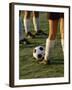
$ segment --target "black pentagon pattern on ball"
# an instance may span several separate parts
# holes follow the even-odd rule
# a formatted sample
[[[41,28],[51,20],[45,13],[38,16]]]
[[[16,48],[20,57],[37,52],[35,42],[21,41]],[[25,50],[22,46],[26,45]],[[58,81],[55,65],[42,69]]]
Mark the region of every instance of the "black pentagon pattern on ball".
[[[41,58],[44,59],[44,58],[45,57]]]
[[[42,51],[43,49],[43,47],[38,48]]]
[[[43,56],[40,54],[38,54],[38,58],[41,58]]]
[[[33,52],[36,53],[36,49],[35,48]]]

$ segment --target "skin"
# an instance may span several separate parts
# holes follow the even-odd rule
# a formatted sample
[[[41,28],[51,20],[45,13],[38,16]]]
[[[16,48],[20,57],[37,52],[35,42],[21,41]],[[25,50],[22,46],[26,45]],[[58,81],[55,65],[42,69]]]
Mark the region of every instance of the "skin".
[[[51,40],[55,40],[57,31],[58,21],[59,20],[49,20],[49,34],[48,38]]]
[[[64,39],[64,18],[62,17],[59,18],[61,19],[53,19],[55,20],[51,19],[47,20],[49,21],[49,33],[48,38],[51,40],[55,40],[57,31],[58,26],[58,22],[60,22],[60,27],[61,39]],[[43,64],[47,64],[49,62],[45,60],[41,61],[43,62],[40,62],[40,64],[43,63]]]
[[[60,27],[61,39],[64,39],[64,18],[60,18]]]
[[[55,40],[58,26],[58,22],[60,22],[60,27],[61,39],[64,39],[64,18],[62,16],[59,21],[58,19],[54,20],[50,19],[48,20],[49,24],[49,33],[48,38],[51,40]],[[30,19],[31,13],[30,11],[25,11],[24,13],[24,17],[27,17],[25,18]],[[39,17],[39,12],[34,12],[33,10],[32,14],[35,18]]]
[[[48,38],[51,40],[55,40],[57,32],[58,27],[58,23],[60,23],[60,29],[61,39],[64,39],[64,18],[62,17],[59,18],[61,19],[48,19],[49,25],[49,33]],[[32,12],[32,16],[36,17],[35,18],[39,17],[39,13],[38,12],[34,12],[33,10],[33,12],[27,11],[24,12],[24,17],[28,19],[30,19],[31,14]],[[44,61],[44,60],[43,59],[43,61]]]
[[[61,19],[57,19],[53,20],[51,19],[47,20],[49,21],[49,34],[48,38],[51,40],[55,40],[57,31],[58,25],[58,21],[60,23],[60,27],[61,39],[64,39],[64,18],[62,17],[59,18]]]
[[[29,11],[25,11],[25,16],[28,20],[30,18],[31,14],[31,12]],[[34,12],[33,10],[32,15],[37,18],[38,16],[39,18],[39,13],[38,12]]]

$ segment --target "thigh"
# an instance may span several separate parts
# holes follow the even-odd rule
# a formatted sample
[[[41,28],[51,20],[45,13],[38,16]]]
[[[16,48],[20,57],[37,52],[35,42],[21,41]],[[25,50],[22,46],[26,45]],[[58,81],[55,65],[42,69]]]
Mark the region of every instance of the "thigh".
[[[51,39],[55,39],[57,31],[58,26],[58,22],[60,17],[59,13],[49,13],[48,16],[49,28],[49,38]]]

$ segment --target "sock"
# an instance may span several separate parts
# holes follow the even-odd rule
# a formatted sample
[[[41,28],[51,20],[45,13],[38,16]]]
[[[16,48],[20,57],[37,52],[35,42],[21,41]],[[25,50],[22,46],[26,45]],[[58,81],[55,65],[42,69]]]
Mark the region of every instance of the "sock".
[[[30,30],[30,19],[28,19],[24,18],[24,23],[25,33],[27,34]]]
[[[63,51],[64,53],[64,39],[61,39],[61,43]]]
[[[45,55],[44,60],[46,60],[47,61],[50,57],[51,53],[55,43],[55,40],[53,40],[47,39],[46,42]]]
[[[39,17],[35,18],[35,16],[33,16],[33,21],[34,29],[37,33],[38,30],[40,30],[40,22],[39,24],[40,20],[39,22]]]

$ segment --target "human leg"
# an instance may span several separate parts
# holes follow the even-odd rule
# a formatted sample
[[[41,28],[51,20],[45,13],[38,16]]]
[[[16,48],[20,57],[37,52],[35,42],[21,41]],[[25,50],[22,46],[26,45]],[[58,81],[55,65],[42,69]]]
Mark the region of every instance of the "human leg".
[[[55,43],[56,33],[57,33],[58,21],[59,20],[57,15],[57,17],[53,14],[50,14],[49,18],[48,22],[49,20],[49,34],[47,39],[46,40],[45,54],[44,60],[40,63],[44,63],[44,64],[48,63],[51,55],[51,53],[53,49]]]
[[[64,14],[61,14],[60,17],[60,27],[61,39],[61,43],[63,51],[64,51]]]
[[[33,39],[34,35],[30,32],[30,16],[31,12],[29,11],[25,11],[24,16],[24,24],[25,32],[27,36],[28,37],[32,37]]]
[[[22,16],[20,14],[19,19],[19,41],[20,45],[21,43],[25,44],[29,44],[29,41],[24,37],[23,30],[22,20]]]

